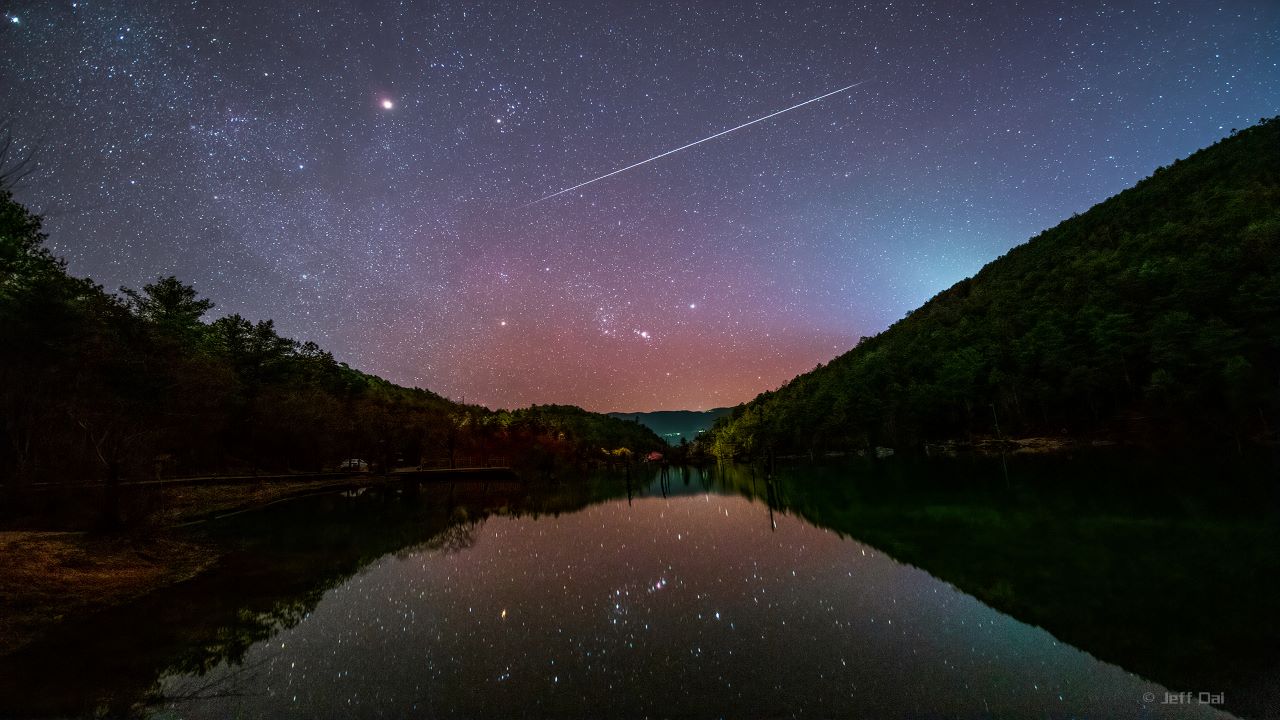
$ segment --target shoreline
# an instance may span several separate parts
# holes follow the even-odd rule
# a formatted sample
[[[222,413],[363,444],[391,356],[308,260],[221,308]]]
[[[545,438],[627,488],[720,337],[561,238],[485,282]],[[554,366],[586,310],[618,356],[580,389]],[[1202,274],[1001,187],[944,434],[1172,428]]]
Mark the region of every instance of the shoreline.
[[[907,446],[875,446],[851,450],[830,450],[812,453],[775,455],[773,459],[786,461],[799,460],[810,461],[845,458],[882,459],[896,457],[974,457],[997,458],[1004,456],[1064,456],[1080,452],[1133,452],[1165,457],[1192,452],[1212,455],[1239,456],[1280,450],[1280,444],[1268,442],[1251,442],[1239,445],[1221,443],[1197,445],[1158,444],[1127,437],[1085,437],[1070,435],[1039,435],[1020,437],[975,436],[970,438],[923,442]],[[760,462],[768,460],[765,456],[740,456],[733,459],[739,462]]]
[[[898,455],[931,457],[935,456],[956,457],[968,456],[989,457],[998,457],[1002,455],[1056,455],[1085,450],[1132,448],[1144,448],[1140,444],[1119,440],[1089,440],[1071,436],[1048,436],[1008,437],[977,436],[967,439],[954,439],[932,442],[926,442],[907,447],[875,446],[856,450],[816,452],[812,454],[784,454],[774,456],[779,460],[811,460],[841,458],[859,458],[884,459]],[[746,461],[764,459],[749,457]]]
[[[329,480],[306,479],[234,484],[178,484],[157,488],[159,508],[148,523],[131,532],[103,533],[80,530],[0,528],[0,597],[0,657],[8,656],[38,640],[66,621],[79,620],[198,576],[216,566],[229,548],[200,537],[194,528],[209,521],[309,495],[347,491],[389,482],[381,476],[347,477]]]
[[[125,604],[167,586],[195,577],[214,566],[223,554],[211,545],[172,531],[145,535],[103,535],[86,532],[8,530],[0,532],[0,552],[7,560],[0,569],[0,657],[6,656],[38,640],[66,620],[79,620],[108,608]]]

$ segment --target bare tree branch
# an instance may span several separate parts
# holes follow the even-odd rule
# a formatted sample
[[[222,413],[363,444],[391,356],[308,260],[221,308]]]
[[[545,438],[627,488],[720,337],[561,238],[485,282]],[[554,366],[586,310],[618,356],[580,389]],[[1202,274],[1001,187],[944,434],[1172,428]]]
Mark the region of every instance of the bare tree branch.
[[[15,144],[14,135],[10,124],[6,122],[0,125],[0,190],[7,190],[11,191],[23,180],[36,171],[39,167],[37,160],[39,147],[42,145],[42,141],[32,145],[23,152],[19,152]]]

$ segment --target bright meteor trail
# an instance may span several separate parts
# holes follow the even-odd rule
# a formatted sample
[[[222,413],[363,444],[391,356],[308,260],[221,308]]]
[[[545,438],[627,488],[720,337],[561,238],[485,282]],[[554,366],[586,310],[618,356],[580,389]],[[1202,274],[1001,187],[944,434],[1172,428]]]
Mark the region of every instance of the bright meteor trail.
[[[846,91],[865,83],[868,79],[827,93],[739,125],[635,163],[567,188],[558,191],[521,206],[527,207],[572,191],[681,151],[793,110]]]

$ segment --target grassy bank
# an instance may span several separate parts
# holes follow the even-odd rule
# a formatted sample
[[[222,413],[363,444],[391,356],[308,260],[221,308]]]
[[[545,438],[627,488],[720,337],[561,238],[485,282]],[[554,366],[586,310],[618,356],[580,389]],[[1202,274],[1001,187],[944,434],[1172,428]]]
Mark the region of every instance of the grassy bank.
[[[183,485],[146,488],[146,505],[152,509],[145,522],[125,531],[113,533],[40,529],[40,522],[19,522],[16,529],[0,530],[0,630],[0,656],[7,655],[42,636],[65,620],[74,620],[136,599],[159,589],[193,577],[217,563],[226,549],[195,531],[203,521],[313,493],[334,492],[381,482],[383,478],[368,476],[351,478],[282,480],[254,483]]]
[[[34,640],[65,618],[79,617],[138,598],[157,589],[192,577],[213,564],[219,553],[206,544],[173,533],[134,535],[100,535],[81,532],[0,531],[0,588],[0,655],[8,654]]]

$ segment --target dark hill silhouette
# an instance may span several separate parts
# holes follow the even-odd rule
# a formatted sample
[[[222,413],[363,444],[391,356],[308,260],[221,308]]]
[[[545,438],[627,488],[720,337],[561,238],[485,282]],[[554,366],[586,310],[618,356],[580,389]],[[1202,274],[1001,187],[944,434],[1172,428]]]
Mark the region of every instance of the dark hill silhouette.
[[[1044,232],[941,293],[877,336],[862,339],[854,349],[733,410],[708,434],[707,443],[719,456],[801,453],[883,446],[918,446],[921,442],[981,435],[1069,434],[1134,439],[1150,444],[1271,442],[1280,423],[1280,174],[1280,118],[1273,117],[1156,172],[1133,187]]]

